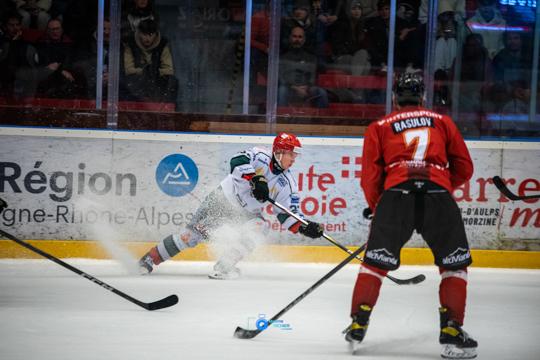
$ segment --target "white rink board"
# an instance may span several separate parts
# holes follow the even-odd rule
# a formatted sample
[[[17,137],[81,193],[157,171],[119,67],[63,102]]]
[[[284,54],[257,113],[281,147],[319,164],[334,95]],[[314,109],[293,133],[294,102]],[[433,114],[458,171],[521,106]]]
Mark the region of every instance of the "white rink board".
[[[251,136],[64,130],[0,127],[0,195],[8,201],[10,208],[0,215],[0,227],[26,239],[60,239],[95,240],[95,226],[108,226],[118,240],[134,241],[156,241],[182,228],[208,192],[217,187],[229,170],[229,159],[236,152],[255,145],[270,146],[273,136]],[[521,187],[526,195],[540,192],[540,143],[494,142],[467,142],[476,168],[473,179],[454,193],[463,214],[472,247],[487,249],[540,249],[540,211],[537,199],[527,203],[501,200],[498,190],[485,181],[496,174],[516,182],[510,186],[516,193]],[[356,245],[366,240],[369,225],[360,214],[366,205],[359,183],[362,138],[300,138],[304,145],[303,154],[292,169],[298,174],[303,208],[308,218],[327,224],[327,232],[345,245]],[[325,239],[316,242],[275,230],[270,235],[272,243],[327,245]],[[164,166],[163,160],[170,156],[168,163],[175,171],[156,172]],[[408,246],[425,246],[416,235]],[[269,216],[275,228],[279,225],[273,216]]]

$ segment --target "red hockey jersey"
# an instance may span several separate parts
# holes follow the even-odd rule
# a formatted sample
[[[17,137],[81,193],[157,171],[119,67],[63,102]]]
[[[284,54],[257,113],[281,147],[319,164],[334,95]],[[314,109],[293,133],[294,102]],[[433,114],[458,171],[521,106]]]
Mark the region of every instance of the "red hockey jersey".
[[[473,171],[473,165],[466,145],[458,129],[450,117],[442,115],[421,107],[406,107],[388,115],[381,119],[370,124],[364,136],[361,185],[370,208],[375,209],[383,191],[410,179],[416,179],[429,180],[451,191],[471,178]]]

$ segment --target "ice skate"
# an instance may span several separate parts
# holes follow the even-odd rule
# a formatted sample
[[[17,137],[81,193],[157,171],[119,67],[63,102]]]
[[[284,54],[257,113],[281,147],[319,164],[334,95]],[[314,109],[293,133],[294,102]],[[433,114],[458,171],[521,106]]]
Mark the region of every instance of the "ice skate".
[[[369,305],[360,305],[360,311],[356,313],[353,317],[353,321],[350,326],[343,331],[345,334],[345,339],[349,344],[349,348],[350,352],[354,355],[358,355],[360,350],[360,344],[363,340],[367,332],[369,321],[369,319],[372,309]]]
[[[439,341],[442,346],[441,353],[441,357],[447,359],[471,359],[476,358],[477,354],[476,350],[478,343],[473,339],[454,321],[448,318],[448,310],[445,308],[440,308],[441,328]]]
[[[146,275],[150,274],[153,270],[153,265],[154,265],[151,257],[149,253],[147,253],[140,259],[138,263],[139,267],[139,273],[142,275]]]
[[[222,259],[215,264],[212,272],[207,276],[211,279],[222,280],[231,280],[238,279],[241,275],[241,270],[234,266],[235,263],[241,259],[237,258],[234,262],[231,262],[230,259]]]
[[[211,279],[222,280],[231,280],[238,279],[241,275],[241,271],[237,267],[233,267],[233,268],[226,271],[223,269],[216,269],[215,265],[214,270],[207,276]]]
[[[162,261],[156,248],[154,247],[142,257],[141,258],[138,263],[139,267],[139,271],[141,275],[146,275],[150,274],[153,270],[154,266],[158,264]]]

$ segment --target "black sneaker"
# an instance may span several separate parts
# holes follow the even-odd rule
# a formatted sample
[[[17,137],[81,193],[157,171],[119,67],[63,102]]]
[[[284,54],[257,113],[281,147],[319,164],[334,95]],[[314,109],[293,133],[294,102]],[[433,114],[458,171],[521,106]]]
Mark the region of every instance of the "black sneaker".
[[[358,350],[358,346],[363,340],[367,332],[368,327],[369,323],[369,318],[371,314],[372,308],[366,304],[360,306],[360,309],[357,313],[353,315],[353,320],[351,324],[348,328],[344,330],[345,336],[345,340],[349,342],[349,348],[354,355]]]
[[[439,309],[440,315],[440,332],[439,341],[442,346],[441,353],[441,357],[447,359],[472,359],[477,357],[476,349],[479,343],[473,339],[462,329],[460,325],[453,320],[449,320],[448,309],[441,306]]]

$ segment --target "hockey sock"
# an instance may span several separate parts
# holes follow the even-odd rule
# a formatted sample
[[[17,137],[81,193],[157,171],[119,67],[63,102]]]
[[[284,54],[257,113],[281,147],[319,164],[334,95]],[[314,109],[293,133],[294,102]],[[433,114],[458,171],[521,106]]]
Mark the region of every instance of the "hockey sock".
[[[461,326],[463,325],[466,304],[467,272],[467,268],[456,270],[448,270],[440,267],[441,280],[439,290],[439,297],[441,306],[448,309],[449,315],[449,319],[453,320]]]
[[[187,248],[189,246],[183,241],[182,237],[189,236],[189,233],[185,233],[181,236],[175,235],[170,235],[164,238],[157,246],[157,250],[162,261],[168,260],[176,255],[181,251]],[[155,263],[156,265],[159,263]]]
[[[367,305],[373,308],[377,301],[382,282],[388,271],[363,263],[360,268],[357,278],[353,294],[351,309],[351,315],[356,314],[359,310],[361,305]]]

